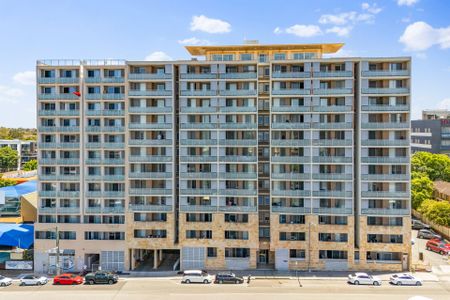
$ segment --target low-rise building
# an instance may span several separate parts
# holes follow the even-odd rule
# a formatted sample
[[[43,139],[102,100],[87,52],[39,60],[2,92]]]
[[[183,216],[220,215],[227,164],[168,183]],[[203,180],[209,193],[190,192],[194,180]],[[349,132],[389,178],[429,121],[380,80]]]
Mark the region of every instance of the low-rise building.
[[[15,139],[17,140],[0,140],[0,148],[5,147],[9,147],[14,150],[17,151],[19,157],[17,165],[17,170],[20,170],[26,162],[27,162],[34,159],[35,161],[37,158],[37,145],[35,141],[25,141],[19,140]]]
[[[423,111],[421,120],[411,120],[411,149],[412,153],[423,151],[438,154],[450,154],[450,111],[436,110],[438,111]]]
[[[435,181],[434,184],[433,198],[439,201],[446,201],[450,202],[450,182],[440,181]]]

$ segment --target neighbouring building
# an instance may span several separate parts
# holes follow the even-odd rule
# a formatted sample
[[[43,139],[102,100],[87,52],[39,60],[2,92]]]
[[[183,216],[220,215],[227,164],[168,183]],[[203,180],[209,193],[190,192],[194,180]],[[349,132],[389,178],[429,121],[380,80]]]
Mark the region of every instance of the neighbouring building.
[[[55,227],[58,227],[65,262],[74,269],[101,267],[106,270],[170,270],[179,263],[181,269],[239,269],[268,268],[280,270],[403,270],[408,269],[410,254],[410,63],[410,57],[363,58],[323,58],[322,54],[335,53],[344,44],[307,44],[273,45],[246,44],[234,46],[187,46],[190,55],[204,59],[152,62],[146,61],[84,60],[41,60],[37,62],[37,95],[39,163],[39,210],[35,236],[35,271],[40,272],[55,269],[48,255],[54,247]]]
[[[423,151],[439,154],[450,154],[450,111],[444,110],[426,110],[422,112],[422,120],[411,120],[411,149],[412,153]]]
[[[0,188],[0,223],[34,223],[37,218],[37,180],[31,180],[29,181],[12,186],[4,187]]]
[[[5,147],[9,147],[14,150],[17,151],[19,157],[16,170],[20,170],[22,168],[25,163],[29,161],[37,158],[37,143],[34,141],[12,140],[0,140],[0,148]]]
[[[433,194],[433,198],[439,201],[445,201],[450,202],[450,183],[448,182],[442,181],[438,180],[440,181],[436,181],[432,184],[434,184]]]

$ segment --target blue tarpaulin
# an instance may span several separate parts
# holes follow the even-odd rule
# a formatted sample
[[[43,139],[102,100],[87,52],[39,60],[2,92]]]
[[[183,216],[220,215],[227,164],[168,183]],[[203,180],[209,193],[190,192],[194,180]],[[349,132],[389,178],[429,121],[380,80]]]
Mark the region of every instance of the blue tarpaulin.
[[[4,193],[6,197],[13,198],[18,198],[23,195],[24,195],[37,191],[37,181],[33,180],[13,186],[11,186],[0,188],[0,191]]]
[[[30,224],[10,224],[4,223],[0,225],[0,246],[5,246],[18,247],[23,249],[27,249],[34,244],[34,225]]]

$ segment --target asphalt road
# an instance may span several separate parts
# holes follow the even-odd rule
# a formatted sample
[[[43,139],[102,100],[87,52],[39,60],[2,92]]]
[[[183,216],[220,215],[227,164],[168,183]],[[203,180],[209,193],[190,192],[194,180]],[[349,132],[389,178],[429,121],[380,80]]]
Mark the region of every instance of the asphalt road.
[[[115,299],[119,300],[150,299],[181,299],[185,300],[210,299],[218,300],[225,299],[237,300],[242,299],[249,300],[256,299],[260,300],[271,299],[279,300],[281,295],[283,300],[298,299],[319,299],[323,300],[350,299],[366,300],[375,299],[409,299],[415,296],[427,297],[434,300],[449,299],[450,291],[450,284],[439,282],[425,282],[422,287],[393,286],[385,281],[381,287],[369,286],[355,286],[347,284],[344,280],[304,280],[299,283],[296,279],[270,280],[254,280],[249,284],[234,285],[198,284],[181,284],[179,279],[164,279],[130,278],[121,280],[116,284],[111,286],[107,285],[55,286],[49,284],[39,287],[20,287],[15,283],[11,286],[0,289],[0,299],[15,300],[25,300],[40,299],[51,300],[55,299],[62,300],[81,299],[92,300]]]

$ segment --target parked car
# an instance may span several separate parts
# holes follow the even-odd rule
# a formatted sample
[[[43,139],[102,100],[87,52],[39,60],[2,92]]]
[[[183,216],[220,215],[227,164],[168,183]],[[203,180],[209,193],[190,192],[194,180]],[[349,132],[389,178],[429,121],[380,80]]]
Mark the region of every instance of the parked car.
[[[0,286],[4,287],[7,286],[11,285],[12,283],[12,279],[7,277],[5,277],[1,275],[0,276]]]
[[[430,226],[420,221],[415,219],[411,221],[412,225],[412,229],[415,230],[426,229],[430,229]]]
[[[354,273],[356,274],[352,274],[348,275],[348,283],[350,283],[356,285],[364,284],[365,285],[373,285],[378,286],[382,284],[382,280],[378,277],[371,276],[366,273]]]
[[[421,286],[422,284],[422,280],[413,276],[413,275],[405,273],[401,274],[395,274],[390,277],[390,281],[389,282],[395,285],[401,286],[402,285],[412,285]]]
[[[241,277],[236,276],[234,273],[227,273],[223,272],[225,273],[220,273],[216,274],[215,278],[214,283],[218,283],[220,284],[227,283],[242,284],[244,281],[245,280]]]
[[[81,276],[73,274],[62,274],[58,276],[55,276],[53,279],[53,284],[58,285],[72,285],[81,284],[83,283],[83,279]]]
[[[202,270],[186,270],[188,271],[184,271],[182,281],[180,282],[185,283],[201,283],[208,284],[212,282],[213,280],[212,276],[206,272]]]
[[[97,272],[91,273],[86,274],[85,278],[85,282],[91,285],[96,284],[113,284],[118,282],[118,277],[117,275],[110,272],[98,271]]]
[[[417,234],[417,238],[428,239],[435,239],[442,240],[442,237],[431,230],[425,229],[420,229]]]
[[[434,239],[430,240],[426,243],[426,248],[427,250],[436,252],[442,255],[448,255],[450,252],[450,244],[447,244],[440,240]]]
[[[29,274],[31,275],[25,275],[21,277],[20,282],[20,286],[31,285],[44,285],[48,283],[48,278],[44,276],[35,275]]]

